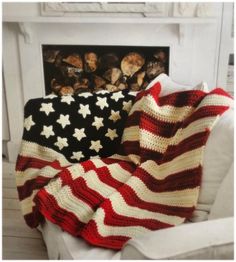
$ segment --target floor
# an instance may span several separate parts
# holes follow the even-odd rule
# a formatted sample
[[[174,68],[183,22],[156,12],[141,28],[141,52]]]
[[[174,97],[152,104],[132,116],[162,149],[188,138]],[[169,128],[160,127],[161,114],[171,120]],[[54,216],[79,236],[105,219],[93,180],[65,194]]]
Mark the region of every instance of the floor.
[[[48,260],[47,251],[40,232],[35,229],[31,229],[27,227],[23,219],[20,209],[16,188],[15,182],[14,171],[14,165],[3,161],[3,183],[2,181],[3,189],[2,193],[3,195],[3,203],[2,224],[3,228],[2,231],[3,235],[2,242],[3,246],[2,253],[2,259],[27,260]]]

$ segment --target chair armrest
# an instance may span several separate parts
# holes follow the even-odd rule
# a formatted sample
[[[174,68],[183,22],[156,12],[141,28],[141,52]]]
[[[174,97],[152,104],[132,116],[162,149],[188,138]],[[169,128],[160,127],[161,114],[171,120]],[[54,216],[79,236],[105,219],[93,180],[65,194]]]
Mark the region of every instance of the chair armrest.
[[[234,248],[233,244],[234,240],[233,231],[234,221],[233,217],[211,220],[202,222],[185,224],[178,226],[151,232],[139,237],[129,240],[123,248],[121,252],[121,259],[140,259],[138,260],[153,259],[155,260],[160,259],[233,259],[233,252]]]

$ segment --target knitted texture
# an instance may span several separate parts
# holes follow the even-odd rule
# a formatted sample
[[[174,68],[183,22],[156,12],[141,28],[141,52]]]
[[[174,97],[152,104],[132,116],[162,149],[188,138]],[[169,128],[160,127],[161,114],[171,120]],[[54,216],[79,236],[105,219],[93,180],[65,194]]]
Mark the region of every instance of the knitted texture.
[[[106,158],[95,158],[76,164],[72,164],[61,154],[51,149],[29,141],[23,141],[16,168],[16,172],[18,191],[24,217],[29,226],[36,227],[45,218],[58,225],[64,230],[75,236],[80,236],[93,245],[120,250],[128,240],[150,231],[179,225],[191,217],[197,203],[201,179],[204,148],[211,130],[221,114],[225,112],[233,103],[232,98],[221,89],[217,88],[209,93],[195,90],[174,93],[160,98],[161,85],[157,83],[151,89],[139,93],[128,117],[118,153]]]

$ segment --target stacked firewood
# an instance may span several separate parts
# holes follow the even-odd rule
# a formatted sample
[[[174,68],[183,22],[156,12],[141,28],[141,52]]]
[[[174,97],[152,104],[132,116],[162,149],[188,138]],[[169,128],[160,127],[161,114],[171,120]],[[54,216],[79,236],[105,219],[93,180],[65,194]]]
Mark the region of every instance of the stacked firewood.
[[[43,50],[43,56],[44,62],[53,65],[55,70],[51,80],[51,88],[54,93],[59,95],[76,94],[87,91],[94,92],[101,90],[107,90],[112,92],[128,88],[134,91],[138,91],[145,88],[150,81],[161,73],[166,72],[168,58],[166,52],[160,49],[153,53],[152,57],[147,59],[143,54],[136,52],[130,52],[121,57],[120,57],[115,53],[106,53],[99,56],[94,52],[85,52],[84,54],[72,53],[65,55],[59,50],[49,50]]]

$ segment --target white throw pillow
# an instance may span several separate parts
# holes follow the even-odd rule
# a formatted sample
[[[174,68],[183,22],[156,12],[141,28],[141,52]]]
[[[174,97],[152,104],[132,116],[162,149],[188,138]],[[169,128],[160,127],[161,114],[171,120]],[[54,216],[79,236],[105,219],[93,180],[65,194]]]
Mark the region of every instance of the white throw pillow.
[[[161,86],[161,91],[160,96],[164,96],[178,91],[184,91],[193,89],[196,90],[201,90],[206,92],[210,91],[208,90],[208,86],[206,82],[202,82],[197,85],[193,87],[180,84],[175,82],[167,75],[163,73],[159,75],[154,79],[150,82],[146,88],[146,90],[152,87],[155,83],[160,82]]]

